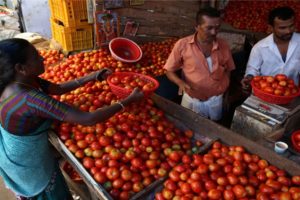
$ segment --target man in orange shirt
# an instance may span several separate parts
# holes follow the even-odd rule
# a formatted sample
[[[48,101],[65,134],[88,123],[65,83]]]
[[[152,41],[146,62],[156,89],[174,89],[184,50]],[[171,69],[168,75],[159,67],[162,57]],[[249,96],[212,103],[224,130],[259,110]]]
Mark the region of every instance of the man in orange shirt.
[[[222,109],[223,95],[229,85],[230,73],[235,67],[229,46],[224,40],[216,37],[221,24],[220,12],[214,8],[208,7],[198,11],[196,18],[196,33],[181,39],[177,41],[164,67],[166,70],[167,77],[173,82],[178,85],[180,94],[183,94],[181,105],[194,111],[214,121],[220,120],[222,116]],[[180,69],[182,69],[182,77],[179,77],[175,72]]]

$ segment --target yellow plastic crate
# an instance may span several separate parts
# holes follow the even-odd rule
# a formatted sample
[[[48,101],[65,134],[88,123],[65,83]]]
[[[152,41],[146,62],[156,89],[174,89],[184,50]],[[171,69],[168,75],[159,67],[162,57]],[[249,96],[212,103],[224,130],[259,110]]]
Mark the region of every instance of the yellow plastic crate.
[[[86,0],[48,0],[50,8],[51,14],[51,18],[58,20],[66,27],[74,27],[88,24],[87,5]]]
[[[61,24],[53,19],[50,19],[51,26],[52,36],[56,41],[62,45],[63,50],[68,52],[78,50],[90,49],[93,48],[93,26],[91,25],[87,25],[75,27],[66,27]]]

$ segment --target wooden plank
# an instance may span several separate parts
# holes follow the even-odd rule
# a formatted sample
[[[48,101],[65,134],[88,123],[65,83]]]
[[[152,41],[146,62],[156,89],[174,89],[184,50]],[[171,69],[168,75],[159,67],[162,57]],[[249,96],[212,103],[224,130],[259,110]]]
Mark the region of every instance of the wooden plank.
[[[163,10],[167,9],[169,7],[175,6],[183,8],[196,9],[198,10],[199,9],[201,5],[201,1],[199,0],[145,0],[144,3],[145,4],[133,6],[131,5],[129,0],[125,0],[124,3],[124,8],[128,8],[130,7],[135,8],[146,9],[153,8],[151,9]]]
[[[152,37],[152,36],[179,37],[185,36],[194,32],[195,16],[200,6],[200,0],[180,1],[150,1],[146,0],[144,5],[134,6],[130,6],[129,1],[125,1],[124,7],[122,8],[113,9],[113,12],[116,12],[120,18],[121,32],[123,32],[125,25],[127,21],[134,21],[139,23],[139,27],[137,35],[144,35]]]
[[[154,94],[152,98],[157,106],[161,109],[168,114],[181,120],[181,122],[185,124],[193,130],[213,139],[219,139],[226,144],[231,145],[240,145],[246,148],[250,152],[257,155],[266,160],[273,165],[277,166],[281,169],[285,170],[291,175],[297,175],[300,170],[300,166],[293,161],[286,158],[275,153],[274,151],[246,138],[224,127],[223,127],[212,121],[202,117],[195,113],[183,107],[168,100],[158,96]]]

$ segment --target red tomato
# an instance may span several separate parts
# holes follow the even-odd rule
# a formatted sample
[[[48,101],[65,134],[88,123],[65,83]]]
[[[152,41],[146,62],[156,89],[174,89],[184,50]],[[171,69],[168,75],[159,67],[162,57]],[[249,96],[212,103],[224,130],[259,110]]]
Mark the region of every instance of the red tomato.
[[[134,167],[138,168],[142,166],[143,166],[143,160],[140,158],[133,158],[131,161],[131,165]]]
[[[177,182],[180,180],[180,173],[174,170],[172,170],[171,172],[170,170],[169,176],[172,181]]]
[[[169,179],[165,181],[164,184],[165,188],[169,189],[167,190],[176,191],[177,190],[177,186],[175,182],[170,179]]]
[[[189,183],[184,182],[183,184],[182,182],[182,185],[180,187],[183,193],[186,194],[190,193],[192,191],[191,186]]]
[[[283,81],[287,80],[287,76],[284,74],[277,74],[276,76],[275,74],[275,79],[279,81]]]
[[[266,76],[266,81],[269,83],[273,83],[275,80],[275,78],[271,76]]]
[[[115,76],[113,76],[110,78],[110,82],[115,85],[117,85],[121,82],[120,81],[119,77]]]
[[[128,191],[122,191],[119,196],[121,200],[128,200],[130,197],[130,195]]]
[[[293,136],[294,137],[296,141],[300,141],[300,133],[298,133]]]
[[[94,178],[98,183],[102,184],[105,183],[107,179],[105,174],[101,172],[97,172],[94,174]]]
[[[233,191],[230,189],[226,189],[223,193],[223,198],[226,200],[231,200],[235,198]]]
[[[111,144],[111,140],[110,137],[106,136],[100,136],[99,141],[100,145],[103,147],[105,147]]]
[[[179,162],[181,158],[180,153],[179,155],[178,151],[172,151],[169,155],[169,157],[172,161]]]
[[[272,94],[274,93],[274,88],[270,86],[268,86],[264,88],[263,91],[267,93]]]
[[[265,168],[269,165],[267,161],[262,159],[258,161],[258,165],[260,169],[264,169]]]
[[[88,143],[84,140],[81,140],[77,141],[77,146],[81,149],[85,149],[88,145]]]
[[[265,81],[267,80],[260,80],[259,83],[261,88],[263,89],[269,86],[271,85],[267,82]]]
[[[120,178],[116,178],[118,179],[113,180],[112,184],[113,188],[114,188],[118,189],[122,187],[124,183],[124,180]]]
[[[135,193],[136,191],[136,193],[141,191],[144,187],[142,183],[140,182],[135,182],[134,184],[133,182],[133,187],[132,188]]]
[[[111,167],[107,169],[106,174],[107,178],[110,180],[115,180],[119,177],[120,173],[119,169],[116,167]]]
[[[260,76],[254,76],[253,79],[256,83],[257,82],[261,80],[263,78]]]
[[[83,166],[88,169],[92,168],[93,167],[94,167],[95,162],[93,161],[95,160],[89,157],[85,157],[84,159],[83,157]]]
[[[292,183],[296,185],[300,185],[300,175],[296,175],[298,176],[293,176],[292,179]]]
[[[246,197],[247,193],[245,189],[242,185],[236,184],[238,185],[234,185],[232,189],[232,190],[234,193],[236,197],[236,198],[240,199],[238,198],[242,198]]]
[[[220,191],[217,189],[212,189],[208,191],[208,194],[207,194],[210,199],[221,199],[222,195],[221,191]]]
[[[203,187],[200,181],[192,181],[190,184],[192,191],[198,194],[202,191],[203,191]]]
[[[283,80],[281,82],[280,80],[278,84],[283,87],[287,86],[287,81]]]
[[[131,180],[131,179],[133,175],[131,171],[127,169],[125,169],[121,171],[121,178],[125,181],[127,181]]]

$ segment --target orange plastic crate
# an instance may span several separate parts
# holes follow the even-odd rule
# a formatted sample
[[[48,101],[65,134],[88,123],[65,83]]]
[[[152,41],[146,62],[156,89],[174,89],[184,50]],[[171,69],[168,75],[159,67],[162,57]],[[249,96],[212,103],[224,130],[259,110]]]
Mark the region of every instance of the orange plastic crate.
[[[73,28],[74,27],[66,27],[61,24],[58,22],[52,19],[50,19],[52,34],[52,38],[54,38],[57,42],[61,44],[64,51],[70,52],[71,51],[89,49],[93,48],[93,26],[91,25],[78,26]]]
[[[66,27],[74,27],[88,24],[87,5],[86,0],[48,0],[51,12],[51,18],[52,18],[61,22]]]

